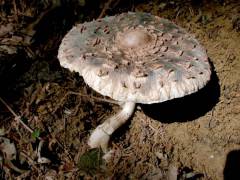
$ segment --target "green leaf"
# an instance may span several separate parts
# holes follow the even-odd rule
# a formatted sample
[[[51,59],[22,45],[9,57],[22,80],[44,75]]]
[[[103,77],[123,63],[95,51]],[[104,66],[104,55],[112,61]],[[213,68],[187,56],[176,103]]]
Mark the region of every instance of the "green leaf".
[[[32,136],[35,140],[36,139],[39,138],[40,134],[40,130],[38,129],[37,129],[33,131]]]

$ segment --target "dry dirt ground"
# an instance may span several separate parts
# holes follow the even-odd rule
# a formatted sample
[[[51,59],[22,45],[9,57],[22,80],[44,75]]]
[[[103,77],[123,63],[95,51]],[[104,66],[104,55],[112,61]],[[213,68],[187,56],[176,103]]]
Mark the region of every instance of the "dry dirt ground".
[[[64,34],[77,22],[88,21],[93,18],[97,18],[104,6],[96,11],[87,4],[81,4],[79,8],[86,15],[80,15],[71,10],[71,6],[62,8],[60,4],[51,6],[35,4],[29,6],[23,5],[19,8],[8,2],[7,6],[14,8],[10,11],[4,3],[0,4],[1,10],[7,12],[1,14],[0,50],[0,76],[1,86],[0,96],[7,104],[0,103],[0,138],[8,138],[16,147],[16,159],[7,159],[4,147],[7,143],[0,142],[0,179],[165,179],[240,179],[240,55],[240,3],[236,1],[215,1],[210,2],[205,1],[166,1],[132,2],[125,5],[120,1],[114,4],[114,8],[105,7],[103,14],[113,14],[129,10],[149,12],[155,15],[167,18],[186,29],[195,36],[207,50],[212,66],[213,72],[211,80],[206,87],[194,94],[187,97],[153,105],[139,105],[132,119],[114,134],[111,140],[110,147],[115,151],[107,163],[101,159],[102,154],[100,150],[90,150],[86,143],[91,131],[107,117],[116,112],[119,108],[89,88],[78,75],[61,68],[56,57],[58,46]],[[27,129],[19,122],[19,118],[32,129]],[[84,11],[86,5],[90,10]],[[61,15],[64,8],[65,15]]]

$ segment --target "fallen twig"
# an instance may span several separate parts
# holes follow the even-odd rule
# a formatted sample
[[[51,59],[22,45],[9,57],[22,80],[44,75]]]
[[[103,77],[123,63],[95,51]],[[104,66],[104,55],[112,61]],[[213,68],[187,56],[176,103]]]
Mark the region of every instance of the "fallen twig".
[[[90,95],[83,94],[78,92],[69,91],[67,94],[68,95],[73,94],[74,95],[78,95],[84,97],[89,97],[95,100],[100,101],[106,102],[117,105],[120,105],[118,101],[106,99],[104,98],[100,98]]]
[[[31,165],[31,167],[32,167],[36,170],[39,168],[35,165],[37,164],[26,152],[22,151],[20,153],[21,157],[22,156],[26,159],[29,165]]]
[[[63,105],[63,102],[67,96],[72,95],[77,95],[79,96],[91,98],[98,101],[101,101],[117,105],[121,105],[121,102],[120,102],[113,100],[112,100],[101,98],[96,97],[91,95],[83,94],[79,92],[77,92],[70,91],[66,93],[59,102],[58,104],[52,113],[54,114],[57,110],[62,103]]]
[[[99,16],[98,15],[98,19],[102,18],[105,14],[105,13],[110,6],[113,1],[114,0],[108,0],[105,4]]]
[[[35,131],[32,129],[26,124],[21,120],[21,116],[17,115],[11,107],[0,97],[0,100],[11,113],[15,118],[13,119],[15,120],[19,123],[23,125],[23,127],[29,131],[31,133],[32,133]],[[42,140],[42,138],[40,137],[36,137],[40,140]]]

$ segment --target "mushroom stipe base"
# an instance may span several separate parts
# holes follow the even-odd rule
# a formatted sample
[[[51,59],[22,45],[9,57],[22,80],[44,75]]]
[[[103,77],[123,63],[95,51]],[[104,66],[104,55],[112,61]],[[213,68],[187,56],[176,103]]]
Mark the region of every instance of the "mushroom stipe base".
[[[117,114],[111,117],[106,120],[93,131],[89,139],[88,143],[91,148],[94,148],[101,147],[104,153],[105,152],[106,153],[108,149],[108,144],[110,137],[114,131],[124,124],[132,115],[134,111],[136,104],[137,103],[131,102],[125,102],[122,106],[122,110],[117,113]]]

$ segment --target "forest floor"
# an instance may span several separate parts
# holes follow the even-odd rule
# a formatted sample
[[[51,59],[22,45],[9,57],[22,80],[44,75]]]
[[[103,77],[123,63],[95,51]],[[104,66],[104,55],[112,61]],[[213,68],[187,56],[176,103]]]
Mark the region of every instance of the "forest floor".
[[[78,9],[72,10],[73,6],[32,4],[31,6],[1,3],[0,38],[0,130],[0,179],[172,179],[240,179],[240,42],[240,3],[236,1],[197,1],[193,3],[189,1],[152,1],[137,3],[128,3],[117,1],[111,9],[107,6],[103,6],[97,11],[88,4],[81,4]],[[195,36],[206,49],[213,69],[211,80],[203,89],[196,93],[183,98],[152,105],[139,105],[133,117],[113,135],[109,146],[114,152],[107,162],[101,159],[102,154],[101,150],[97,149],[90,150],[87,141],[92,130],[105,119],[118,111],[119,107],[106,101],[106,99],[88,87],[77,73],[72,73],[60,67],[57,57],[58,48],[62,38],[75,23],[92,20],[100,15],[112,15],[127,11],[139,11],[148,12],[171,20]],[[74,12],[80,10],[84,15]]]

